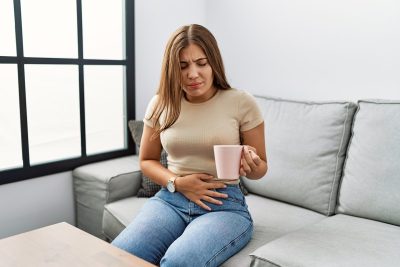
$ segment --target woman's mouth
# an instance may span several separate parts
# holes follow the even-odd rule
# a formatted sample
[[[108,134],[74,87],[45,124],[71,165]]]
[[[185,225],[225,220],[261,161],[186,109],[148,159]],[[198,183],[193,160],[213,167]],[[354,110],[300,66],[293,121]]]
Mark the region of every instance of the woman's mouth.
[[[195,82],[197,83],[192,83],[188,84],[188,87],[192,89],[196,89],[200,87],[202,84],[202,82]]]

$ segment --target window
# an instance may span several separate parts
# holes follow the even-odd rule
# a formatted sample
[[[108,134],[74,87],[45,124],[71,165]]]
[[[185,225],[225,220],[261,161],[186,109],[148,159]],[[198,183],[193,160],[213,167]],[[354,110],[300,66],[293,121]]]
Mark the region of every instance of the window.
[[[16,56],[15,33],[14,20],[14,16],[13,1],[9,0],[2,0],[0,3],[0,41],[1,39],[0,46],[0,55],[7,56]]]
[[[123,88],[124,80],[124,66],[118,66],[92,65],[84,67],[85,81],[85,100],[86,118],[85,116],[86,126],[87,154],[94,154],[115,149],[123,149],[126,145],[125,136],[121,134],[125,132],[126,119],[124,112],[124,107],[120,104],[124,103],[124,92]]]
[[[133,0],[9,0],[1,0],[0,5],[0,103],[0,184],[12,182],[69,170],[81,165],[101,160],[132,154],[135,148],[128,137],[127,121],[134,118],[134,37]]]
[[[71,158],[81,157],[79,102],[79,83],[78,66],[73,65],[31,64],[25,64],[25,86],[26,98],[29,151],[30,164],[32,165]]]
[[[22,30],[24,56],[29,57],[65,58],[78,58],[77,12],[76,1],[68,0],[34,0],[20,0],[21,6]]]
[[[0,171],[4,169],[22,167],[22,158],[20,126],[20,111],[19,104],[18,85],[17,64],[0,64],[0,90],[1,94],[0,101],[0,160]]]

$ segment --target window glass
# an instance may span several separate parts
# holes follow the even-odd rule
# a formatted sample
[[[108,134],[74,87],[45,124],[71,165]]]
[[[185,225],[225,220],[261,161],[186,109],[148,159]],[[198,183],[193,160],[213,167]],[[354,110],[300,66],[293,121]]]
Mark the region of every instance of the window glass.
[[[0,119],[0,170],[15,168],[23,166],[22,157],[20,126],[19,96],[17,66],[14,64],[0,64]]]
[[[79,100],[79,83],[78,66],[74,65],[25,65],[26,89],[28,124],[29,148],[31,165],[81,156],[81,150]]]
[[[58,172],[76,166],[76,161],[82,164],[102,158],[110,158],[129,153],[127,133],[127,86],[134,87],[126,77],[126,64],[134,64],[133,58],[126,59],[126,46],[134,45],[126,39],[126,32],[133,32],[133,21],[127,24],[126,15],[133,19],[133,3],[120,0],[0,0],[0,177],[0,184],[7,183]],[[78,58],[78,49],[83,48],[83,55]],[[82,29],[82,38],[78,38],[78,29]],[[19,48],[23,48],[23,54],[17,54]],[[133,93],[129,101],[133,105]],[[84,148],[81,139],[85,135]],[[85,59],[94,59],[96,65],[91,61]],[[20,99],[24,100],[21,107]],[[80,120],[85,115],[85,121]]]
[[[125,59],[125,11],[124,13],[125,4],[125,0],[84,0],[82,4],[83,48],[83,52],[84,58],[91,59],[117,59],[115,60]]]
[[[22,27],[23,31],[24,55],[28,57],[46,57],[69,58],[77,58],[77,12],[76,1],[66,0],[34,0],[21,0]]]
[[[13,0],[0,0],[0,56],[16,56],[15,28],[14,15],[14,11]]]
[[[104,152],[123,149],[127,147],[125,132],[126,132],[125,91],[124,80],[125,66],[108,66],[92,65],[84,67],[85,86],[85,104],[86,138],[86,149],[88,155]]]

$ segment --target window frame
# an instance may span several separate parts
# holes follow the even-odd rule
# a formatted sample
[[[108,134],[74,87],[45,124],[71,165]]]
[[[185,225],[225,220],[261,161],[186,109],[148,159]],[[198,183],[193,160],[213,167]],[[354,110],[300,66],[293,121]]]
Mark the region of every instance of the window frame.
[[[134,0],[125,0],[125,48],[126,60],[83,59],[83,41],[82,18],[82,0],[76,0],[77,10],[78,59],[62,58],[25,57],[23,49],[22,21],[21,16],[21,7],[20,0],[14,0],[14,11],[16,42],[16,46],[17,52],[16,56],[0,56],[0,64],[5,63],[17,64],[18,73],[19,98],[22,152],[23,167],[10,169],[0,171],[0,185],[39,177],[72,170],[77,167],[90,163],[135,154],[135,147],[130,136],[129,128],[126,126],[126,134],[128,147],[125,149],[88,156],[86,153],[86,140],[84,88],[84,65],[118,65],[125,66],[125,83],[126,97],[125,101],[127,124],[129,120],[135,119],[135,70],[134,59],[135,55],[134,44]],[[31,166],[29,162],[29,151],[27,117],[25,82],[25,72],[24,68],[25,64],[67,64],[77,65],[79,70],[79,87],[80,121],[81,156],[77,158],[63,160]]]

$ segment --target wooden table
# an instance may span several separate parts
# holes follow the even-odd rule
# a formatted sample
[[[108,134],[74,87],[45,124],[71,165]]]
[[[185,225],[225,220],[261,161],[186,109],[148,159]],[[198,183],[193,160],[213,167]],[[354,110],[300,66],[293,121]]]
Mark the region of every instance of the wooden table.
[[[153,267],[155,266],[118,248],[79,229],[66,223],[59,223],[50,226],[6,238],[0,240],[0,267],[45,267],[49,266],[58,267],[131,267]]]

